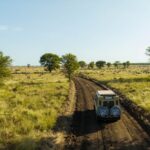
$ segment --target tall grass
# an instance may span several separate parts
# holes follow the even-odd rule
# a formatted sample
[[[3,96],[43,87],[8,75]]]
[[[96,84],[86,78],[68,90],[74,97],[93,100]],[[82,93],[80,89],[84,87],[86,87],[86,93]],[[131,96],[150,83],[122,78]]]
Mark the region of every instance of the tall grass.
[[[129,98],[135,103],[139,106],[143,108],[147,111],[150,112],[150,98],[149,100],[150,94],[150,66],[132,66],[127,69],[120,68],[120,69],[111,68],[109,69],[105,68],[100,70],[85,70],[81,72],[104,83],[119,90]]]
[[[35,149],[36,145],[36,139],[42,138],[44,136],[55,126],[58,115],[61,110],[67,98],[69,85],[67,80],[61,72],[55,72],[51,74],[27,74],[29,75],[21,74],[14,74],[11,79],[4,82],[4,84],[0,88],[0,149],[5,149],[9,145],[19,142],[19,144],[14,147],[17,149],[23,149],[22,145],[26,145],[26,149]],[[34,139],[33,142],[26,139],[28,139]],[[31,145],[32,142],[32,147]]]

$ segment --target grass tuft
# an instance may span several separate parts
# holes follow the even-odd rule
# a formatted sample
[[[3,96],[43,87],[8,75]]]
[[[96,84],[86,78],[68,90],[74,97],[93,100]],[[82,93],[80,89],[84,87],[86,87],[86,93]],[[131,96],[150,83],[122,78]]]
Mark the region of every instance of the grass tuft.
[[[9,147],[15,147],[12,149],[23,150],[32,150],[36,149],[39,143],[38,140],[46,136],[48,132],[51,132],[52,128],[55,126],[57,119],[59,113],[68,96],[69,82],[62,73],[57,71],[50,74],[41,74],[43,75],[35,74],[13,74],[11,79],[4,82],[4,85],[0,89],[0,145],[0,149],[10,149]],[[32,71],[33,68],[29,68],[29,71]],[[14,71],[21,71],[21,67],[20,69]]]

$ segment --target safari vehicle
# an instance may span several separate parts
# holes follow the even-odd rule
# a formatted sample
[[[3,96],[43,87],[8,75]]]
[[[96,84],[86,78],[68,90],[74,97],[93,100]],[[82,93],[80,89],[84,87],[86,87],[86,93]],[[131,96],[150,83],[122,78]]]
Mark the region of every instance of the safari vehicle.
[[[96,114],[97,119],[110,119],[119,120],[121,116],[121,110],[119,102],[119,96],[116,95],[113,91],[109,90],[99,90],[101,91],[97,91],[95,97],[94,102],[94,106]]]

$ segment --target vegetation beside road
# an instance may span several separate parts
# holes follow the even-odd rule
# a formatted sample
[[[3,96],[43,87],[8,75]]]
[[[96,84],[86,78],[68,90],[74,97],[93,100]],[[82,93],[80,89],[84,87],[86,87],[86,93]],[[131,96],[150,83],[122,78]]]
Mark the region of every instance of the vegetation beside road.
[[[35,149],[43,143],[37,142],[46,137],[50,138],[51,129],[56,125],[57,118],[59,114],[63,109],[62,105],[66,102],[68,95],[69,83],[67,78],[59,71],[55,71],[50,74],[13,74],[11,79],[5,80],[3,84],[0,88],[0,149],[4,149],[9,145],[15,145],[15,149]],[[43,69],[39,67],[31,68],[24,67],[23,69],[15,67],[14,71],[19,70],[17,71],[23,72],[25,68],[25,72],[34,72],[34,69],[40,72]],[[49,142],[52,142],[52,140],[49,139]]]
[[[44,67],[33,67],[29,64],[23,67],[11,67],[11,58],[0,53],[1,55],[0,69],[3,74],[0,78],[1,82],[0,87],[0,149],[34,150],[36,149],[45,150],[51,148],[60,149],[59,145],[65,145],[57,143],[64,140],[71,116],[70,112],[72,112],[74,105],[73,105],[75,89],[71,87],[73,84],[71,80],[78,71],[90,77],[100,81],[119,90],[136,104],[144,109],[148,112],[150,112],[150,103],[149,99],[150,87],[150,66],[132,66],[129,61],[122,63],[117,61],[113,64],[103,61],[91,62],[88,64],[83,61],[79,61],[75,55],[71,54],[67,54],[60,57],[51,53],[44,54],[40,59],[41,65]],[[57,136],[56,133],[61,133],[61,135]],[[57,137],[61,138],[57,142]],[[66,101],[69,97],[70,101]],[[69,89],[69,82],[71,84]],[[11,76],[11,78],[5,78]]]
[[[150,113],[150,99],[149,101],[150,93],[150,66],[130,66],[130,67],[125,69],[123,68],[118,68],[118,69],[113,67],[109,68],[105,68],[98,70],[83,70],[80,72],[90,77],[100,81],[116,89],[117,89],[125,95],[134,102],[134,103]]]
[[[9,56],[5,56],[3,53],[3,52],[0,51],[0,81],[1,83],[3,79],[9,77],[11,72],[10,71],[10,67],[9,69],[10,66],[12,61],[10,57]]]

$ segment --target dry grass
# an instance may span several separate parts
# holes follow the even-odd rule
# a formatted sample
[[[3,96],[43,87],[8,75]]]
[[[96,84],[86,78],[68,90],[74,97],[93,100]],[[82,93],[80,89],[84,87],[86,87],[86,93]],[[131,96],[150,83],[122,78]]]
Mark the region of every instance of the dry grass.
[[[57,118],[59,114],[63,109],[63,106],[66,101],[68,96],[69,82],[62,73],[58,72],[54,72],[50,74],[16,74],[12,75],[11,79],[5,81],[3,85],[1,85],[0,92],[0,149],[12,149],[25,150],[33,150],[39,148],[41,144],[45,143],[45,149],[49,149],[52,145],[53,141],[57,143],[57,139],[55,134],[53,134],[51,129],[56,125]],[[31,68],[27,68],[31,73]],[[33,73],[35,71],[32,67]]]
[[[136,66],[132,66],[127,69],[120,68],[120,69],[111,68],[109,69],[105,68],[100,70],[88,70],[80,71],[83,73],[106,84],[119,90],[129,98],[135,103],[139,106],[143,108],[147,111],[150,111],[150,98],[149,100],[150,94],[150,66],[140,66],[142,67]]]

